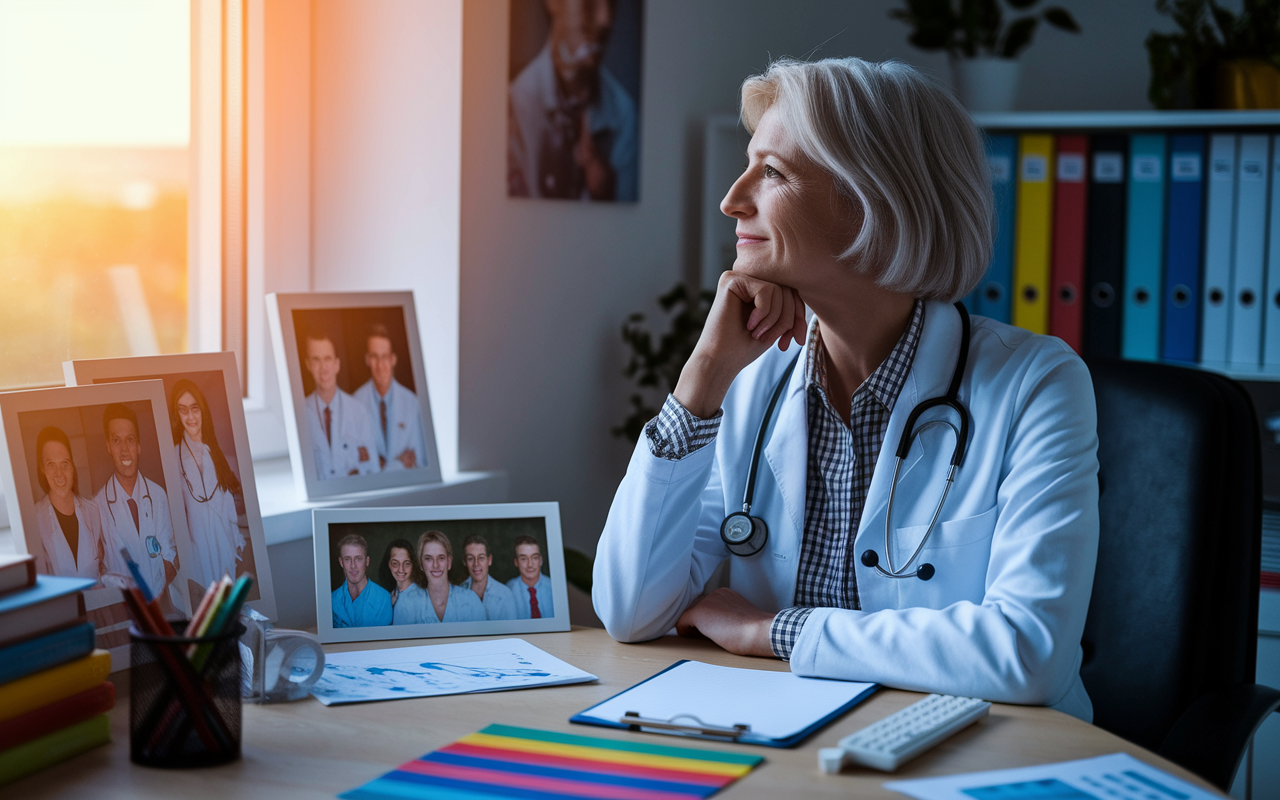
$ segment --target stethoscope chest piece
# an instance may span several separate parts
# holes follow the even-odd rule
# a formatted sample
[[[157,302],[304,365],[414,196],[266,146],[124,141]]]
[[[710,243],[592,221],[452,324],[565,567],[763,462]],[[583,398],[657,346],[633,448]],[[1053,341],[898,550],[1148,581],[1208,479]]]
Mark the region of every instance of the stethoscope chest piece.
[[[768,541],[768,527],[764,520],[758,517],[751,516],[744,512],[735,512],[726,517],[721,526],[720,532],[722,540],[732,555],[745,556],[754,555],[762,550]]]

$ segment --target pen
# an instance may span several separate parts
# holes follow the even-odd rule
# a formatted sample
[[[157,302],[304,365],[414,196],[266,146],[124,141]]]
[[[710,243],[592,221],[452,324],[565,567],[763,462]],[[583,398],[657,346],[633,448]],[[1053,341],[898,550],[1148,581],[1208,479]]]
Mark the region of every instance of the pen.
[[[140,592],[145,603],[149,604],[154,601],[154,597],[151,593],[148,585],[141,574],[139,566],[132,558],[127,548],[122,546],[120,552]]]

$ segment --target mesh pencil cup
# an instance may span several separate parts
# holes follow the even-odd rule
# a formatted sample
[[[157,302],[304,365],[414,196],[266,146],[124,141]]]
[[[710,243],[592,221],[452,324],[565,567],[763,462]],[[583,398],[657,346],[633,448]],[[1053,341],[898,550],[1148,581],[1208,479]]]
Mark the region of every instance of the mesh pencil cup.
[[[173,623],[177,635],[171,637],[146,634],[131,625],[130,726],[131,761],[142,765],[175,768],[209,766],[233,761],[240,756],[241,724],[241,661],[237,638],[245,631],[238,622],[218,636],[188,637],[181,635],[186,623]]]

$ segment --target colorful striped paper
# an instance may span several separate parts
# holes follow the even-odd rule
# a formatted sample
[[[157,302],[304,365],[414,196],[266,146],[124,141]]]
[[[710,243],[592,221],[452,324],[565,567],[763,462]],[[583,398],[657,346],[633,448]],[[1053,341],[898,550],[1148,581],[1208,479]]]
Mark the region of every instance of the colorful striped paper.
[[[579,800],[692,800],[708,797],[751,771],[764,757],[751,755],[566,734],[500,725],[491,725],[452,744],[407,763],[361,787],[340,795],[345,800],[411,800],[446,797],[467,800],[491,800],[495,798],[573,798]]]

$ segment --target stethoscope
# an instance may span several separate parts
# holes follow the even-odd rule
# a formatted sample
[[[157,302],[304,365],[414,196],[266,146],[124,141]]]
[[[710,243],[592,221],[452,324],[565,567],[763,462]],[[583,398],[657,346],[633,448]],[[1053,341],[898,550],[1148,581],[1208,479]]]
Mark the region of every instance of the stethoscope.
[[[969,429],[969,415],[957,396],[967,361],[971,331],[969,314],[961,302],[954,305],[962,318],[962,336],[959,353],[951,382],[945,395],[925,400],[911,410],[898,444],[885,521],[885,550],[888,570],[880,566],[878,553],[868,548],[861,556],[862,565],[874,569],[884,577],[895,578],[917,577],[926,581],[933,577],[936,570],[932,564],[923,563],[915,570],[909,571],[925,546],[937,522],[965,453]],[[935,425],[951,428],[956,440],[944,489],[925,533],[912,555],[900,569],[895,567],[890,546],[892,514],[900,468],[916,436]],[[762,518],[750,515],[756,475],[763,444],[775,407],[801,356],[797,354],[775,388],[757,435],[741,512],[735,512],[726,517],[721,526],[720,535],[730,553],[741,556],[751,556],[761,551],[768,541],[768,526]],[[953,410],[959,418],[959,428],[946,419],[932,420],[916,429],[916,422],[925,411],[942,406]]]
[[[179,460],[180,471],[188,491],[188,495],[198,503],[203,504],[209,502],[217,491],[216,483],[214,492],[208,492],[200,461],[188,443],[184,434],[182,438],[182,443],[186,448],[196,466],[201,481],[202,491],[206,492],[206,496],[202,498],[197,496],[185,470],[185,464],[180,456]]]
[[[107,489],[104,493],[108,504],[108,510],[114,521],[115,517],[112,507],[119,499],[117,486],[115,475],[107,483]],[[150,558],[159,558],[163,548],[155,535],[148,535],[144,541],[145,547]],[[142,475],[138,475],[138,479],[142,481],[145,492],[143,498],[148,502],[148,516],[154,516],[154,503],[150,492],[148,480]],[[111,493],[117,494],[114,500],[110,497]]]

